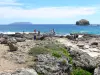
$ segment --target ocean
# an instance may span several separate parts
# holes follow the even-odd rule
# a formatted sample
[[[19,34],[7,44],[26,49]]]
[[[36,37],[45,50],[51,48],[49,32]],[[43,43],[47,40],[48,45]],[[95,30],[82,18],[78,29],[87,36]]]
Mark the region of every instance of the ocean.
[[[71,33],[83,33],[96,34],[100,34],[100,26],[91,25],[87,26],[77,26],[73,24],[36,24],[32,25],[0,25],[0,33],[8,33],[9,34],[10,33],[21,32],[25,31],[23,32],[33,32],[35,28],[37,31],[41,31],[43,33],[47,33],[52,29],[54,29],[57,35],[58,34],[65,35]]]

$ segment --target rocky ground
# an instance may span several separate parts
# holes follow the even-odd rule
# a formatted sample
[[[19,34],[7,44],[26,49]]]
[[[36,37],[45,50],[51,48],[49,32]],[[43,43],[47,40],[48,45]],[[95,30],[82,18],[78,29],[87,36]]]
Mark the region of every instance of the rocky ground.
[[[98,64],[99,67],[100,59],[100,36],[98,35],[80,35],[82,36],[78,38],[74,37],[73,39],[73,35],[69,36],[71,37],[67,36],[63,38],[57,38],[56,40],[65,45],[68,49],[73,58],[73,64],[74,62],[75,66],[78,66],[84,68],[88,70],[92,70],[92,72],[95,68],[94,75],[100,75],[99,68],[100,67],[96,68]]]
[[[33,34],[27,34],[23,36],[22,34],[18,34],[18,33],[15,35],[2,35],[4,36],[0,38],[0,59],[0,75],[39,75],[37,74],[42,75],[77,75],[76,73],[72,74],[73,68],[75,68],[79,67],[88,71],[92,73],[92,74],[83,74],[86,75],[90,75],[94,74],[95,75],[100,75],[99,62],[100,64],[100,36],[96,35],[81,35],[80,37],[74,38],[73,39],[73,35],[67,36],[62,36],[50,37],[44,36],[46,37],[40,36],[35,40],[32,38],[34,38]],[[31,55],[29,55],[29,51],[33,48],[36,49],[31,51]],[[61,48],[60,46],[61,44]]]
[[[19,68],[20,70],[20,68],[24,68],[28,65],[25,64],[27,57],[28,59],[28,54],[27,54],[29,49],[33,47],[34,47],[34,42],[29,40],[28,40],[24,42],[20,42],[16,43],[16,45],[18,48],[18,50],[13,52],[10,52],[9,50],[9,46],[8,46],[4,44],[0,44],[0,51],[1,49],[0,54],[0,71],[11,71],[15,70]]]
[[[100,45],[99,47],[100,43],[100,42],[99,38],[97,41],[95,38],[93,38],[87,41],[73,41],[66,38],[58,38],[57,40],[63,44],[68,47],[69,46],[75,48],[76,50],[80,50],[87,53],[92,57],[96,57],[100,56]],[[96,42],[98,44],[96,45],[95,45]],[[94,45],[92,45],[93,43],[94,43]]]

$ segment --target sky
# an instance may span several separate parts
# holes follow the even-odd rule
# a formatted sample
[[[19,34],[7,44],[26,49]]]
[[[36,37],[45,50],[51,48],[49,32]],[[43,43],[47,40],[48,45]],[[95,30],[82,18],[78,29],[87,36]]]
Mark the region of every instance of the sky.
[[[81,19],[85,19],[89,20],[91,24],[100,24],[100,0],[0,0],[0,24],[7,24],[15,22],[30,22],[34,24],[75,24],[75,22]]]

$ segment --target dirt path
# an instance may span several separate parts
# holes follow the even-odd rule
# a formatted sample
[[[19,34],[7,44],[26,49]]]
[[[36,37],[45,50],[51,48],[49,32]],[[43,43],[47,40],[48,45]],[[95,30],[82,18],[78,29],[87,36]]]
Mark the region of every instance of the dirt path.
[[[16,70],[18,68],[22,68],[23,66],[24,65],[20,65],[12,62],[12,61],[7,60],[1,56],[5,55],[3,54],[10,48],[8,46],[2,45],[0,43],[0,71],[9,71]]]

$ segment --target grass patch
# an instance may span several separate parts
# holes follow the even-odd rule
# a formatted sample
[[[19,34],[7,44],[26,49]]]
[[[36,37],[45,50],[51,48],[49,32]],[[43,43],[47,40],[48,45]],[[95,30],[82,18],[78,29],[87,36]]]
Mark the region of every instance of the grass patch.
[[[61,54],[58,52],[54,52],[53,51],[52,56],[59,58],[61,57]]]
[[[93,74],[89,72],[80,68],[76,68],[78,69],[74,69],[72,73],[72,75],[91,75]]]
[[[37,74],[39,75],[43,75],[45,74],[39,73]]]
[[[45,54],[49,53],[49,50],[48,49],[43,47],[37,46],[38,47],[33,47],[33,48],[29,50],[29,55],[34,56],[41,54]]]
[[[70,61],[70,63],[72,63],[72,59],[70,55],[66,49],[65,49],[64,45],[63,45],[56,43],[56,44],[53,42],[48,42],[50,43],[45,43],[38,46],[34,47],[33,48],[29,50],[29,55],[34,56],[41,54],[50,54],[55,57],[59,58],[63,57],[67,57]]]

